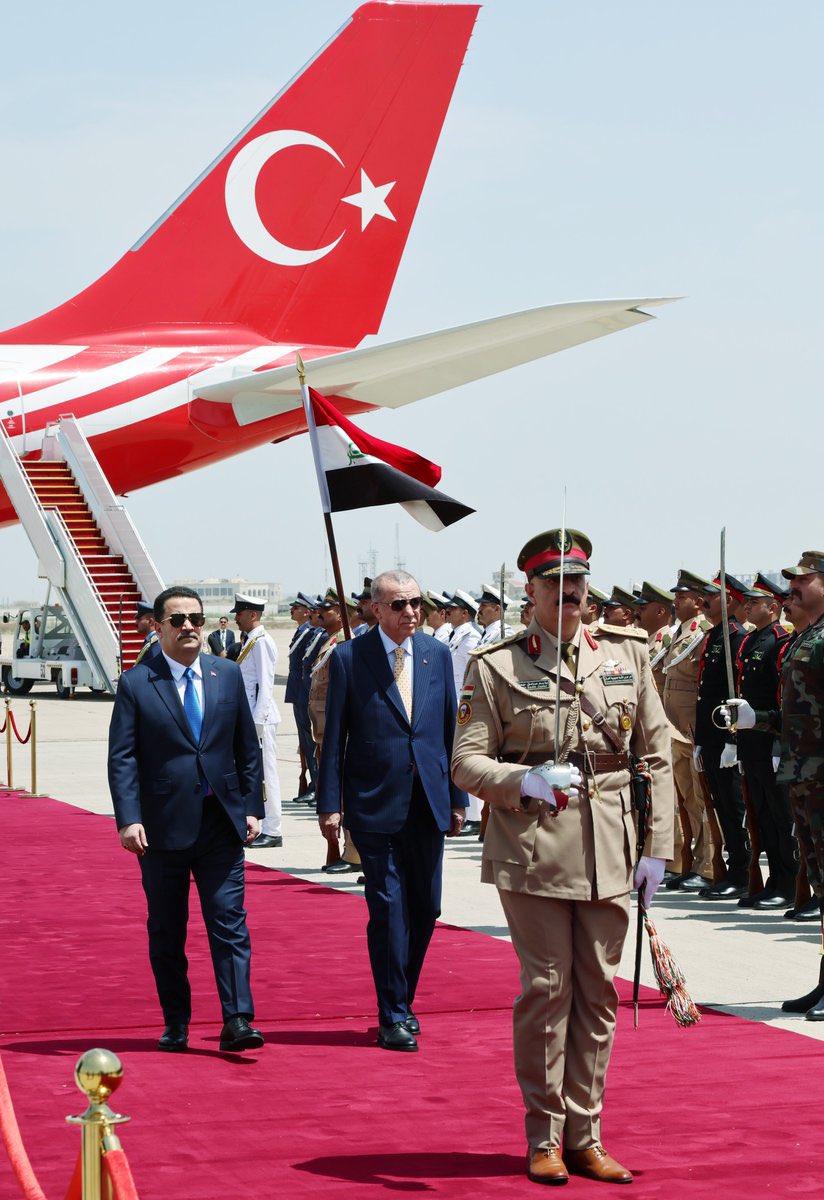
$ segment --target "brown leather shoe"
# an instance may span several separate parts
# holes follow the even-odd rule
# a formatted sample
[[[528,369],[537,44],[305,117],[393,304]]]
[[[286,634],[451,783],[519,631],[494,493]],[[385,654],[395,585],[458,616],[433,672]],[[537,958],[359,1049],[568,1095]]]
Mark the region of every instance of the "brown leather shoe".
[[[569,1176],[558,1148],[544,1148],[534,1149],[530,1148],[527,1153],[527,1175],[530,1180],[537,1183],[549,1185],[562,1185],[567,1183]]]
[[[581,1176],[598,1181],[627,1184],[633,1181],[632,1174],[608,1154],[600,1143],[590,1148],[564,1151],[563,1160],[570,1174]]]

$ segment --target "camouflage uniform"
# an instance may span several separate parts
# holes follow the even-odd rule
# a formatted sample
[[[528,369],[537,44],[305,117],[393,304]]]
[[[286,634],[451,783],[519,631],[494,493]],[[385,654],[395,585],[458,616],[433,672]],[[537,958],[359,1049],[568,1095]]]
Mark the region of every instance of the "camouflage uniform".
[[[824,898],[824,615],[796,637],[785,653],[782,664],[781,761],[777,779],[788,786],[791,805],[811,888],[819,899]],[[769,715],[760,713],[756,729],[769,728]]]

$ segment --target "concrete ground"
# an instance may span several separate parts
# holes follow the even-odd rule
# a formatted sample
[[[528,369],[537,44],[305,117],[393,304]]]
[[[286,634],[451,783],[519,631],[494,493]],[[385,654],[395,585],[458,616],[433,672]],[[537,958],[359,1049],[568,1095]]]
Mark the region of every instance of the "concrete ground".
[[[824,1040],[824,1024],[780,1014],[781,999],[806,993],[818,979],[820,930],[817,923],[799,925],[775,914],[738,909],[734,901],[710,902],[661,890],[655,900],[651,915],[661,936],[673,952],[686,977],[688,989],[697,1003]],[[74,700],[60,700],[51,686],[44,685],[12,703],[18,727],[25,734],[32,698],[36,701],[38,744],[37,791],[88,810],[113,815],[106,780],[106,740],[113,699],[81,691]],[[282,703],[285,678],[279,676],[276,692],[282,715],[277,743],[284,816],[284,846],[278,850],[248,851],[250,861],[335,888],[359,891],[355,874],[330,878],[319,870],[326,854],[313,811],[291,799],[296,795],[300,760],[291,708]],[[445,855],[443,921],[507,939],[508,935],[495,888],[479,883],[481,847],[475,838],[447,839]],[[30,787],[29,748],[13,744],[14,783],[19,787]],[[284,668],[291,628],[273,630],[279,653],[279,665]],[[634,933],[627,940],[620,975],[632,978]],[[33,842],[39,854],[48,854],[48,831],[40,830]],[[655,986],[647,948],[643,954],[643,983]],[[6,782],[5,740],[0,741],[0,781]]]

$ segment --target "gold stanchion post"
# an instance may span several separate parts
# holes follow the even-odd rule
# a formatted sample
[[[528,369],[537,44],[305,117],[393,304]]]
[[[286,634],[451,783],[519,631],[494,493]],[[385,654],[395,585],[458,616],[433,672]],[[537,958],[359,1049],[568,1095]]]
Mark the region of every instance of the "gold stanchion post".
[[[29,701],[30,709],[30,771],[31,775],[30,788],[30,795],[35,798],[41,798],[44,794],[39,793],[37,789],[37,735],[36,712],[36,700],[33,699]]]
[[[131,1118],[113,1112],[105,1101],[120,1086],[123,1076],[123,1067],[118,1057],[107,1049],[96,1048],[85,1052],[77,1062],[74,1074],[76,1086],[89,1097],[89,1106],[83,1114],[66,1117],[68,1123],[82,1125],[82,1200],[102,1200],[102,1152],[122,1148],[112,1126],[127,1122]]]

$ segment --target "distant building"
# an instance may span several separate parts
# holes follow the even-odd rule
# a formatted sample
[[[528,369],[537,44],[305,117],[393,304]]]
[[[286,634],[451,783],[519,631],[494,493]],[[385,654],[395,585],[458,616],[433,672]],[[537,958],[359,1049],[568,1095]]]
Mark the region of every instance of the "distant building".
[[[280,583],[267,583],[253,582],[241,577],[230,578],[184,579],[174,581],[176,584],[189,587],[197,591],[202,598],[204,607],[206,611],[228,613],[234,603],[234,595],[238,592],[262,600],[271,616],[278,611],[283,593]]]

